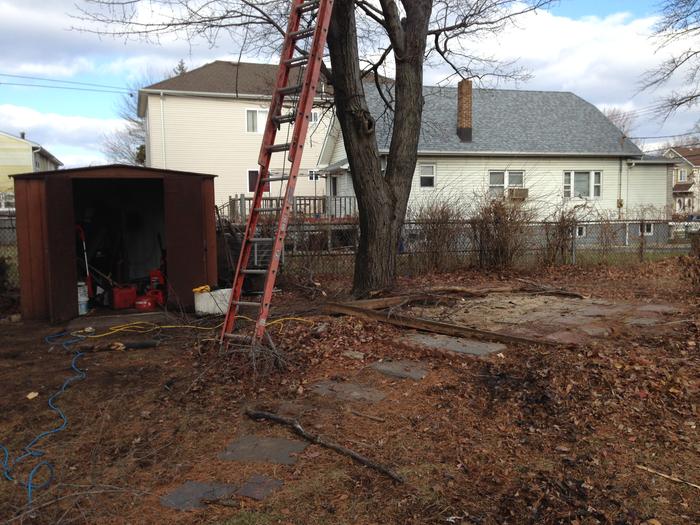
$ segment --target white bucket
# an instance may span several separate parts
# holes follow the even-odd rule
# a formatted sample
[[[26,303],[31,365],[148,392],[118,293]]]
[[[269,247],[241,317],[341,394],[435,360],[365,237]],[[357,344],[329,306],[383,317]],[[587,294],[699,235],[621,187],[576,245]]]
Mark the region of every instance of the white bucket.
[[[78,282],[77,285],[78,297],[79,315],[86,315],[88,312],[88,302],[89,300],[87,283],[83,282]]]

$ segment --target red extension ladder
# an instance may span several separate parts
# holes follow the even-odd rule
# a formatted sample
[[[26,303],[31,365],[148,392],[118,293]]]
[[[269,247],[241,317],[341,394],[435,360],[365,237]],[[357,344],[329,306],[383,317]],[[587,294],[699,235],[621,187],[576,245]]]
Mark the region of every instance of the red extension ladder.
[[[281,257],[298,173],[314,100],[316,93],[333,4],[333,0],[292,0],[287,31],[284,40],[275,88],[270,105],[258,161],[260,167],[259,174],[233,283],[233,287],[228,309],[222,330],[221,343],[225,343],[230,338],[236,338],[232,333],[241,306],[258,308],[257,318],[251,341],[252,344],[260,343],[264,335],[273,291]],[[247,275],[266,275],[264,289],[259,301],[241,301],[244,281]],[[248,268],[252,249],[254,243],[271,243],[272,247],[268,269]],[[286,189],[280,207],[262,208],[263,195],[270,182],[286,183]],[[256,236],[260,214],[276,214],[274,237],[268,238]],[[288,152],[289,169],[287,173],[274,174],[269,171],[272,154]],[[275,144],[277,132],[282,124],[294,125],[290,143]],[[288,85],[293,70],[300,72],[299,68],[303,68],[301,84]],[[300,44],[308,42],[311,37],[309,49],[305,51]],[[290,105],[294,108],[285,114]]]

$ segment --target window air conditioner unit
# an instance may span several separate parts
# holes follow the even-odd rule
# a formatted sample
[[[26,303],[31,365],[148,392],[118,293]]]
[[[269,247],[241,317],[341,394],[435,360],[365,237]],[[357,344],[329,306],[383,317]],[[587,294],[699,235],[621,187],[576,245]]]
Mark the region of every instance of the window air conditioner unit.
[[[528,195],[528,188],[508,188],[508,199],[516,201],[523,201],[527,199]]]

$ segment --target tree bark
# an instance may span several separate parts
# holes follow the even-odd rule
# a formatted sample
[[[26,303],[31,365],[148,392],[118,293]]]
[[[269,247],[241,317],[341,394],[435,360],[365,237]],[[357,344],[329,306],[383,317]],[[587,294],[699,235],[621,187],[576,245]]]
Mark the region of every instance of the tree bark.
[[[354,4],[353,0],[336,0],[328,37],[336,111],[343,135],[359,211],[360,240],[355,262],[353,292],[356,297],[366,296],[369,291],[391,287],[395,279],[399,242],[416,162],[423,102],[422,95],[422,78],[423,60],[431,5],[429,0],[415,0],[406,10],[406,18],[398,20],[397,10],[386,9],[385,14],[393,46],[396,51],[395,112],[393,116],[393,131],[385,173],[382,173],[380,155],[375,132],[375,121],[368,109],[360,70]]]

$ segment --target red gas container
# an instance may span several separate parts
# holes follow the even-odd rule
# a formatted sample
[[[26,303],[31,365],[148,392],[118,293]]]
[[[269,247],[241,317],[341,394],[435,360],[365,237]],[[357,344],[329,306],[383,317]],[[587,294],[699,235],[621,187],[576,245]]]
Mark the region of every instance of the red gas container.
[[[137,297],[137,289],[136,285],[117,285],[112,288],[112,308],[116,310],[133,308]]]

